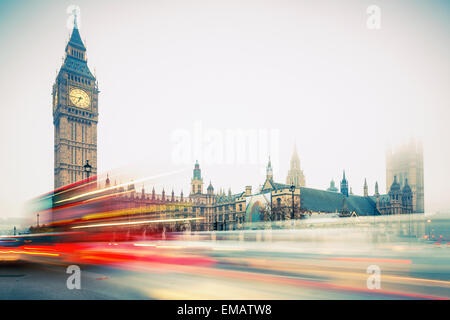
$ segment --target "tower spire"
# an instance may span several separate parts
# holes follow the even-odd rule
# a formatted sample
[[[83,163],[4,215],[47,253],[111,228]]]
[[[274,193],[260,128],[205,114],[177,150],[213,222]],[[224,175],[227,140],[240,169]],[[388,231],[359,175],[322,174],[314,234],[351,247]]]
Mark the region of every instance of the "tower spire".
[[[348,196],[349,195],[348,190],[348,182],[345,176],[345,169],[343,172],[343,178],[340,185],[341,193],[345,195],[346,196]]]
[[[76,8],[74,8],[72,12],[73,12],[74,20],[74,29],[78,29],[77,19],[78,17]]]
[[[273,171],[271,163],[270,155],[269,154],[269,159],[268,164],[266,170],[266,175],[267,179],[272,180],[273,180]]]
[[[297,152],[296,144],[294,144],[294,149],[291,157],[290,164],[290,169],[288,170],[288,174],[286,180],[286,184],[298,186],[303,187],[301,186],[305,186],[305,178],[302,170],[301,169],[300,163],[300,159]]]

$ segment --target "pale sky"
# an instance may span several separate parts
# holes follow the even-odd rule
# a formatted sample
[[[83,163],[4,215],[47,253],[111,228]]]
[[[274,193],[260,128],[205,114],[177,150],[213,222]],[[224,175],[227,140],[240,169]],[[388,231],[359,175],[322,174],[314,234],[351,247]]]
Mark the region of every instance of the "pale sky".
[[[1,216],[22,216],[25,201],[53,189],[53,132],[51,91],[70,31],[67,26],[67,8],[73,4],[80,6],[80,33],[87,46],[88,65],[99,81],[98,165],[100,173],[119,172],[119,168],[143,169],[132,178],[186,168],[186,172],[173,178],[155,181],[156,187],[188,194],[194,161],[199,158],[206,187],[210,179],[216,188],[231,188],[234,193],[243,191],[246,184],[255,187],[264,182],[264,167],[270,154],[273,163],[275,180],[284,183],[295,141],[308,187],[326,189],[333,177],[338,184],[344,168],[354,194],[362,194],[365,177],[369,183],[369,193],[373,194],[375,181],[379,182],[381,192],[385,192],[385,149],[388,143],[399,143],[413,136],[423,139],[425,171],[425,204],[427,211],[450,210],[450,156],[450,62],[449,55],[450,7],[446,1],[329,1],[172,0],[148,1],[27,1],[0,1],[0,87],[1,173],[0,200]],[[216,137],[215,142],[241,129],[262,133],[257,145],[267,145],[263,134],[272,135],[272,148],[250,148],[246,151],[257,155],[253,164],[244,156],[243,164],[235,160],[225,163],[219,157],[208,161],[209,139]],[[381,8],[381,30],[370,30],[367,26],[367,7],[374,4]],[[189,134],[191,150],[181,164],[175,156],[179,134]],[[217,143],[212,147],[215,154],[226,146]],[[150,192],[152,184],[147,181],[145,187]],[[199,126],[204,133],[198,135]]]

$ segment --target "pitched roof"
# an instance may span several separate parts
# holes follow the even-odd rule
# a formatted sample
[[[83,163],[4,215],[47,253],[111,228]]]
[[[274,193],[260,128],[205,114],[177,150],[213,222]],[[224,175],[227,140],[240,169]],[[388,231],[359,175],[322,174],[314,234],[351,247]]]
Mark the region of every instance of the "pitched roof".
[[[245,192],[240,192],[242,193],[231,195],[231,196],[223,194],[224,195],[216,195],[216,204],[233,202],[238,198],[244,197],[243,196]]]
[[[69,41],[68,44],[69,46],[69,44],[81,50],[86,51],[86,46],[85,48],[83,41],[82,43],[81,37],[79,31],[77,27],[74,27]]]
[[[95,78],[90,71],[88,67],[87,62],[80,60],[76,59],[69,55],[67,55],[63,65],[61,69],[63,69],[67,71],[72,73],[76,73],[91,79],[91,80],[95,80]]]
[[[389,202],[390,202],[390,196],[387,194],[383,194],[385,195],[379,195],[379,197],[380,201]],[[371,198],[376,204],[376,201],[377,197],[375,196],[371,196],[368,198]]]
[[[309,210],[317,212],[341,212],[344,206],[351,212],[355,211],[359,215],[377,215],[379,214],[376,208],[376,203],[371,198],[353,195],[346,197],[340,193],[315,189],[303,187],[300,187],[301,208],[305,210]]]
[[[263,186],[262,191],[271,190],[271,189],[276,190],[290,188],[290,185],[275,182],[271,179],[266,179],[266,180]]]

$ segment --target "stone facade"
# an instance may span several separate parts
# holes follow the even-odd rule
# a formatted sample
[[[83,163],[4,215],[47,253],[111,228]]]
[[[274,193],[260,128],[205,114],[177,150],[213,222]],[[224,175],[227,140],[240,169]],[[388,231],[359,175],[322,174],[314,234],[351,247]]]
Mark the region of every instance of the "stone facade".
[[[97,134],[98,112],[98,88],[96,80],[90,71],[87,65],[86,49],[81,39],[76,23],[71,36],[66,46],[64,62],[57,75],[53,88],[53,112],[54,134],[54,189],[74,183],[87,177],[84,168],[87,160],[92,167],[91,175],[97,175]]]
[[[414,195],[408,183],[408,178],[405,179],[403,187],[397,182],[397,178],[398,177],[394,176],[394,180],[392,184],[389,189],[389,193],[385,195],[379,195],[376,186],[376,192],[374,196],[376,203],[377,209],[380,213],[384,215],[407,214],[413,213]]]

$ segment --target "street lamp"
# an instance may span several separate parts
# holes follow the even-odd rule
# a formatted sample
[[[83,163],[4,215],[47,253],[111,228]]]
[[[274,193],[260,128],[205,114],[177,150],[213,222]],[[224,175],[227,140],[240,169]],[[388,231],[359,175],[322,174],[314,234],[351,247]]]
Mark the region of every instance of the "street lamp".
[[[293,221],[294,217],[294,197],[295,185],[291,185],[290,188],[290,190],[292,194],[292,209],[291,218]]]
[[[86,160],[86,164],[84,166],[84,170],[86,173],[88,179],[92,170],[92,166],[89,164],[89,160]]]

